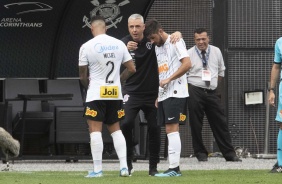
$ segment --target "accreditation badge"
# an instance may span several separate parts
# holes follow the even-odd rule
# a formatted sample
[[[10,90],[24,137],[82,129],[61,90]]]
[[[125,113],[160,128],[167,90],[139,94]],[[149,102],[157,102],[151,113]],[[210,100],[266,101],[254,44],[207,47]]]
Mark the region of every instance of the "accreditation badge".
[[[205,81],[211,81],[211,71],[207,69],[202,69],[202,80]]]
[[[100,89],[100,97],[103,98],[118,98],[119,94],[118,93],[118,86],[101,86]]]

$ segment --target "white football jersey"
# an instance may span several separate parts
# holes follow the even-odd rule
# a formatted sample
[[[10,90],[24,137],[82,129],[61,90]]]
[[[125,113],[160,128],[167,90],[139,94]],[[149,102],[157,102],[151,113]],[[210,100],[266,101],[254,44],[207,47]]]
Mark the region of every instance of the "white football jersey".
[[[169,77],[178,70],[182,63],[181,64],[180,60],[185,57],[189,57],[184,40],[182,39],[174,44],[170,43],[170,35],[162,47],[155,46],[158,65],[159,75],[159,80],[167,79]],[[159,92],[158,99],[159,102],[171,97],[181,98],[188,97],[188,90],[186,74],[185,74],[179,78],[176,79],[167,84],[164,88],[159,88]]]
[[[79,66],[83,66],[88,65],[89,73],[89,84],[87,93],[86,102],[89,102],[95,100],[122,100],[122,94],[120,80],[120,68],[121,64],[128,61],[132,59],[132,58],[123,42],[113,37],[109,36],[105,34],[95,36],[95,37],[87,42],[81,46],[79,53]]]

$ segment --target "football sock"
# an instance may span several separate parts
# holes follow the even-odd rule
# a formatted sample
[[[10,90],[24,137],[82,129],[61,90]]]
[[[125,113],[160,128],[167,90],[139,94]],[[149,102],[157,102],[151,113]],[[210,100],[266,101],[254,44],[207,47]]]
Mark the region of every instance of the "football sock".
[[[101,132],[93,132],[91,133],[90,134],[90,144],[91,150],[93,161],[93,169],[95,173],[100,172],[102,169],[102,160],[103,146],[103,142]]]
[[[120,162],[120,169],[124,168],[128,168],[127,164],[126,149],[126,144],[125,140],[124,135],[123,135],[121,130],[120,130],[113,132],[111,135],[113,139],[114,146]]]
[[[180,159],[181,147],[181,142],[179,132],[174,132],[167,134],[168,140],[168,153],[169,159],[169,168],[175,168],[179,166]]]
[[[278,166],[282,166],[282,129],[279,129],[279,131],[277,141],[277,156]]]

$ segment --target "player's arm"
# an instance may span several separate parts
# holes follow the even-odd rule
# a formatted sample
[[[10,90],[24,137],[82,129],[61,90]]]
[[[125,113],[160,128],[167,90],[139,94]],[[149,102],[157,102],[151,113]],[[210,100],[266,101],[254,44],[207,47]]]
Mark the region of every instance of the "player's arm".
[[[221,52],[218,48],[219,61],[218,68],[218,86],[222,85],[220,84],[223,83],[224,80],[223,80],[225,73],[224,73],[226,68],[225,67],[223,57]]]
[[[280,48],[278,40],[277,40],[274,47],[275,52],[274,53],[274,60],[271,72],[270,85],[269,94],[269,98],[268,100],[270,105],[275,106],[274,99],[275,101],[275,96],[274,89],[276,85],[277,81],[279,77],[281,66],[282,61],[282,57],[281,56],[282,52]]]
[[[274,89],[276,85],[276,83],[280,73],[281,64],[275,63],[274,62],[272,67],[271,74],[271,78],[269,92],[269,98],[268,100],[270,105],[275,106],[274,99],[275,101],[275,96]]]
[[[274,62],[272,67],[271,74],[271,81],[270,88],[274,88],[276,85],[276,83],[280,73],[281,64],[275,63]]]
[[[83,65],[85,66],[79,66],[79,74],[80,80],[82,84],[85,88],[86,89],[87,89],[89,84],[88,73],[88,65]]]
[[[88,75],[88,60],[86,52],[85,45],[83,45],[80,47],[79,54],[79,75],[81,84],[83,85],[85,89],[88,89],[89,82]]]
[[[181,65],[175,73],[174,73],[168,78],[160,81],[160,87],[164,87],[167,84],[173,80],[177,79],[178,78],[187,73],[187,72],[191,67],[191,62],[189,57],[185,57],[180,60],[181,64],[182,63]]]
[[[136,70],[132,60],[130,60],[122,64],[127,68],[124,69],[120,76],[120,79],[122,83],[125,81],[136,72]]]

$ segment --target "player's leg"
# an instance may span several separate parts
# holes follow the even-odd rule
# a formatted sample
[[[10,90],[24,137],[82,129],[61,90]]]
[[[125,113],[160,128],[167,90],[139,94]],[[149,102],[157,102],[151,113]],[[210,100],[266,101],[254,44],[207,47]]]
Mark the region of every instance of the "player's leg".
[[[281,173],[282,171],[282,84],[280,81],[279,88],[278,106],[277,110],[276,119],[274,119],[280,123],[280,127],[278,132],[277,141],[277,162],[273,167],[273,169],[269,172],[276,173]]]
[[[138,113],[139,112],[142,100],[142,98],[138,98],[138,96],[130,95],[124,95],[123,106],[125,114],[125,116],[123,120],[121,122],[121,129],[126,141],[127,151],[127,161],[128,167],[130,174],[133,172],[132,159],[133,161],[133,147],[134,149],[133,140],[133,129],[135,125],[135,120]]]
[[[282,123],[280,123],[280,127],[277,139],[277,156],[278,166],[282,169]],[[282,170],[280,171],[282,172]]]
[[[179,169],[180,164],[181,144],[181,142],[179,132],[179,123],[185,121],[186,121],[186,98],[170,98],[165,100],[164,99],[162,106],[160,107],[164,109],[164,114],[165,114],[164,118],[166,126],[166,130],[168,141],[168,151],[169,169],[163,173],[157,174],[154,176],[160,177],[164,177],[181,176],[180,167]]]
[[[93,162],[93,171],[90,171],[86,177],[92,178],[93,177],[100,177],[103,175],[102,168],[102,160],[103,146],[103,142],[101,133],[102,129],[102,121],[104,120],[103,107],[98,101],[94,101],[86,103],[86,107],[84,115],[87,119],[88,127],[89,125],[90,141],[90,145]]]
[[[107,124],[108,129],[113,139],[114,146],[118,157],[120,162],[120,176],[124,177],[129,176],[128,168],[127,163],[126,146],[126,142],[123,134],[121,130],[120,131],[120,126],[119,122],[124,118],[125,114],[124,109],[122,109],[122,101],[116,100],[112,101],[108,101],[107,104],[107,108],[106,115],[105,124]]]
[[[144,104],[142,108],[143,112],[144,112],[148,127],[148,140],[150,157],[149,160],[149,175],[152,176],[158,173],[157,166],[158,162],[159,164],[160,143],[160,137],[161,127],[158,125],[157,120],[157,109],[155,106],[155,102],[156,98],[149,97],[148,99],[144,100]]]

